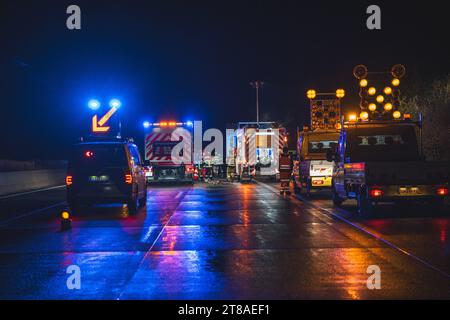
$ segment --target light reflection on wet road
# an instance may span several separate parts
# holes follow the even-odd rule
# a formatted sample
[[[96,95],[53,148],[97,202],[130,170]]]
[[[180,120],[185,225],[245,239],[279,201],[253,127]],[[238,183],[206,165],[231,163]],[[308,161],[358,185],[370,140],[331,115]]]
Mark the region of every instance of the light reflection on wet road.
[[[326,209],[335,210],[327,199],[316,199],[306,203],[293,199],[283,199],[269,187],[259,184],[228,184],[215,186],[201,184],[193,186],[150,187],[147,207],[136,216],[129,216],[125,207],[105,207],[88,210],[73,220],[73,230],[59,233],[59,221],[56,217],[61,208],[51,208],[46,212],[0,227],[0,298],[19,299],[277,299],[325,298],[330,299],[415,298],[450,298],[450,279],[442,274],[327,213]],[[363,226],[417,255],[448,274],[450,270],[449,218],[431,218],[426,217],[398,218],[384,217],[364,222]],[[73,264],[81,266],[81,290],[68,290],[66,286],[66,267]],[[365,271],[369,265],[379,265],[382,272],[382,290],[369,290],[366,285],[368,275]],[[16,201],[13,209],[8,202],[2,202],[1,217],[10,217],[9,210],[19,210]],[[56,202],[62,200],[58,190],[45,195]],[[341,210],[339,214],[352,215]]]

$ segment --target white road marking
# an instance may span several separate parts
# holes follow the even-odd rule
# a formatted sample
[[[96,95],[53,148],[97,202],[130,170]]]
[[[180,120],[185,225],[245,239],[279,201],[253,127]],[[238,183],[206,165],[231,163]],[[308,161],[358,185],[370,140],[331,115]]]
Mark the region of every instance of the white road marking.
[[[65,187],[65,185],[58,185],[60,186],[56,186],[47,188],[40,189],[24,192],[11,194],[3,196],[0,196],[0,200],[7,199],[24,195],[26,195],[41,192],[50,190],[57,189]]]
[[[169,224],[174,214],[181,203],[181,199],[179,203],[177,206],[172,212],[169,218],[162,228],[161,230],[150,247],[144,255],[139,263],[137,268],[135,272],[134,273],[123,287],[123,288],[116,300],[121,300],[122,297],[127,287],[127,286],[132,280],[138,271],[139,271],[148,255],[150,254],[153,249],[153,248],[163,233],[166,228]],[[178,191],[178,195],[185,195],[189,192],[184,192],[180,191],[179,193]]]

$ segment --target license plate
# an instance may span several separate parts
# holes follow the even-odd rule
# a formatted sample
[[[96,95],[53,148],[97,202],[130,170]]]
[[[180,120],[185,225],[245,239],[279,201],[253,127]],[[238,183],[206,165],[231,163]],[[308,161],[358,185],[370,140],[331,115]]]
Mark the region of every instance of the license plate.
[[[100,175],[102,176],[89,176],[89,181],[92,182],[102,182],[109,181],[109,177],[105,175]]]
[[[417,187],[400,187],[399,190],[399,194],[402,195],[416,195],[421,193],[419,188]]]

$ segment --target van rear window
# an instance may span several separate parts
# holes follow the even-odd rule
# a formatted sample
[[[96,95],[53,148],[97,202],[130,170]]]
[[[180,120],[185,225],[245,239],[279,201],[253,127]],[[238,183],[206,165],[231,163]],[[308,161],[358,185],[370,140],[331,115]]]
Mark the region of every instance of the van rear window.
[[[127,159],[124,146],[120,144],[84,144],[84,145],[76,145],[72,151],[69,163],[69,167],[94,168],[103,167],[122,167],[127,166]]]

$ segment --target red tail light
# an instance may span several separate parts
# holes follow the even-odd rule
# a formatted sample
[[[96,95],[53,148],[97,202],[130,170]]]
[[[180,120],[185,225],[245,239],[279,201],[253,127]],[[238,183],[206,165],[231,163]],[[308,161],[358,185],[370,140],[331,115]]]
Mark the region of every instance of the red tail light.
[[[72,185],[73,181],[73,177],[71,175],[67,175],[65,181],[67,186]]]
[[[365,163],[347,163],[349,164],[345,164],[344,167],[345,169],[349,169],[359,171],[363,171],[365,168]]]
[[[194,172],[194,167],[189,165],[190,166],[186,166],[185,169],[185,173],[190,173]]]
[[[438,188],[436,191],[436,194],[440,196],[447,196],[449,193],[449,189],[445,187],[440,187],[442,188]]]
[[[125,183],[128,184],[132,184],[132,175],[130,174],[125,174]]]
[[[370,195],[370,197],[375,198],[380,197],[384,195],[384,191],[380,189],[376,188],[372,188],[374,189],[371,189],[369,193]]]

